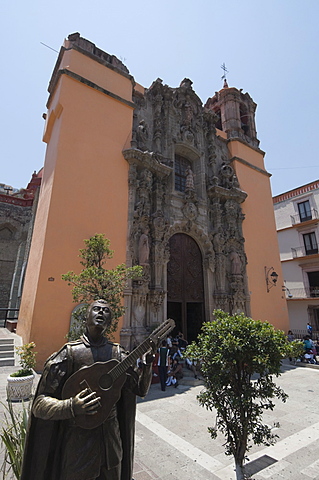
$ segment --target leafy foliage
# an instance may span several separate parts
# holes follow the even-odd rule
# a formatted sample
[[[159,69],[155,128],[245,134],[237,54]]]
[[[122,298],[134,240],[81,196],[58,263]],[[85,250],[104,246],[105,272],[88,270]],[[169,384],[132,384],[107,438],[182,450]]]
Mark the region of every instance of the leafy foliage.
[[[16,348],[17,353],[20,357],[20,363],[21,369],[11,374],[12,377],[21,377],[31,375],[33,374],[33,370],[36,365],[36,353],[38,353],[34,351],[35,345],[34,341],[24,345]]]
[[[128,280],[138,278],[142,276],[143,270],[141,266],[136,266],[127,268],[123,263],[112,269],[105,269],[106,262],[113,257],[114,251],[110,249],[110,241],[102,234],[96,234],[90,238],[84,240],[85,248],[80,250],[80,264],[84,267],[79,275],[70,270],[61,278],[69,283],[67,284],[73,287],[72,292],[74,302],[84,302],[86,305],[95,300],[102,298],[108,302],[112,310],[112,324],[107,333],[109,334],[116,331],[118,320],[125,312],[122,302],[123,292]],[[85,313],[86,307],[84,306],[82,310],[78,311],[75,317],[77,325],[74,330],[78,335],[79,325],[83,330],[85,323]],[[69,333],[69,339],[72,339],[72,332]]]
[[[276,439],[269,426],[262,423],[262,414],[264,410],[274,410],[274,397],[286,402],[287,396],[283,390],[274,383],[273,378],[280,375],[281,360],[290,355],[293,349],[299,348],[288,343],[284,332],[277,330],[269,323],[251,319],[242,314],[232,316],[220,310],[214,311],[215,321],[205,323],[196,343],[194,342],[188,347],[186,355],[200,362],[206,389],[198,395],[199,404],[211,411],[215,408],[217,416],[215,426],[209,427],[208,430],[212,438],[216,438],[218,429],[226,436],[226,454],[234,456],[238,478],[245,478],[243,465],[245,457],[251,446],[250,442],[257,444],[272,445]]]
[[[0,433],[0,438],[4,448],[4,457],[1,470],[3,479],[7,478],[7,475],[12,471],[16,479],[20,479],[23,455],[30,411],[30,403],[27,408],[23,403],[22,410],[15,411],[11,401],[7,405],[3,404],[6,410],[4,417],[4,421]]]

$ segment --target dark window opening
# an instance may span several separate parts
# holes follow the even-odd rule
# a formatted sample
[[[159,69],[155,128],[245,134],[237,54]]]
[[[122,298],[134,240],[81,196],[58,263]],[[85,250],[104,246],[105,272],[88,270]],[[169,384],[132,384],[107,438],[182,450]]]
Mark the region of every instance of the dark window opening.
[[[191,166],[190,162],[185,158],[179,155],[175,155],[175,189],[181,192],[184,192],[186,187],[186,172],[187,168]]]
[[[309,201],[308,200],[297,204],[299,205],[298,206],[298,208],[300,220],[300,222],[302,222],[313,219],[312,218],[312,215]]]
[[[221,113],[220,109],[219,109],[215,111],[216,118],[215,127],[220,130],[222,130]]]
[[[247,112],[247,108],[243,105],[241,105],[240,108],[240,115],[241,127],[245,134],[245,135],[249,135],[249,118]]]
[[[308,308],[309,322],[313,327],[313,331],[314,329],[316,333],[317,332],[319,331],[319,307],[317,306],[311,306],[309,304]]]
[[[309,284],[310,292],[310,296],[313,297],[319,297],[319,271],[316,271],[312,272],[307,272]]]
[[[310,232],[312,233],[304,234],[303,233],[303,238],[305,249],[306,256],[307,255],[318,254],[318,246],[315,234],[314,232]]]

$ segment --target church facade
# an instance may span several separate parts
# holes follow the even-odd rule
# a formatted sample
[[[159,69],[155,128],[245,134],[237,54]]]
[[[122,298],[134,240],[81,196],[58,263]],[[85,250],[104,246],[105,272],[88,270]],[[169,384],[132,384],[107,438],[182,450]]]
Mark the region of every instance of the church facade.
[[[59,348],[68,329],[73,305],[69,287],[61,279],[61,275],[69,270],[79,271],[78,250],[83,247],[83,239],[103,232],[116,252],[109,266],[124,262],[128,266],[140,264],[143,268],[143,277],[127,286],[124,297],[126,312],[116,337],[126,348],[131,348],[145,338],[146,334],[168,316],[175,319],[177,327],[189,341],[196,339],[203,322],[213,318],[213,310],[219,308],[231,313],[243,312],[251,317],[269,321],[279,328],[288,329],[288,319],[286,301],[280,287],[269,289],[267,274],[270,268],[277,272],[279,285],[282,280],[269,177],[264,167],[264,153],[259,147],[255,123],[256,105],[248,94],[224,84],[204,105],[193,89],[191,80],[185,78],[178,87],[170,87],[157,78],[148,89],[137,84],[123,63],[76,34],[71,34],[61,49],[50,83],[44,137],[47,149],[38,207],[22,299],[17,332],[26,340],[36,341],[40,364],[55,349]]]

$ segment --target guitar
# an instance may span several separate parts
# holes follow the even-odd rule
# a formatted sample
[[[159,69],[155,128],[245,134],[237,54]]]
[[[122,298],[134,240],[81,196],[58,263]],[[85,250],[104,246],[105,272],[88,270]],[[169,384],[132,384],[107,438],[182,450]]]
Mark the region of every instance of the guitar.
[[[67,399],[76,395],[87,387],[89,393],[95,392],[97,397],[101,397],[100,407],[95,415],[81,415],[74,417],[75,424],[84,429],[92,429],[102,424],[108,417],[114,405],[119,399],[121,395],[121,389],[126,379],[126,372],[141,356],[152,348],[152,343],[158,345],[162,339],[166,337],[175,326],[175,322],[171,319],[168,319],[155,329],[149,337],[145,340],[122,361],[112,359],[106,362],[97,362],[89,366],[83,367],[69,377],[64,386],[62,392],[62,399]]]

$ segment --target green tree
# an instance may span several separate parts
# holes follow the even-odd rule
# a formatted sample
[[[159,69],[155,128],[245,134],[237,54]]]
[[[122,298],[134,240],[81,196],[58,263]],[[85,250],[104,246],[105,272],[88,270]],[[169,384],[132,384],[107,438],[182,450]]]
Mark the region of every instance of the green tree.
[[[119,318],[124,314],[125,310],[122,304],[123,293],[129,279],[136,279],[142,276],[143,270],[141,266],[136,266],[127,268],[125,264],[121,264],[112,269],[105,269],[106,262],[113,257],[114,251],[110,249],[110,241],[102,234],[96,234],[88,239],[84,240],[85,248],[79,250],[80,263],[83,267],[82,271],[78,274],[70,271],[62,275],[62,279],[68,282],[68,285],[72,286],[72,293],[74,302],[80,302],[86,305],[75,314],[76,324],[74,328],[69,331],[68,339],[74,339],[84,328],[85,320],[84,313],[87,305],[94,300],[101,298],[107,300],[112,310],[112,325],[106,333],[109,334],[116,331]]]
[[[204,324],[197,340],[188,347],[186,355],[200,363],[202,373],[205,383],[205,388],[197,397],[200,404],[211,411],[216,410],[216,423],[214,427],[209,427],[208,431],[213,439],[217,437],[218,429],[224,434],[226,439],[225,446],[227,455],[233,455],[235,462],[237,480],[246,479],[244,463],[252,443],[269,446],[275,442],[277,435],[273,434],[270,427],[262,423],[262,412],[268,409],[273,410],[275,405],[273,399],[277,398],[285,402],[287,397],[284,391],[274,383],[273,377],[279,377],[281,370],[281,360],[288,356],[297,356],[300,351],[300,343],[288,343],[284,332],[277,330],[269,323],[251,319],[242,314],[232,316],[220,310],[214,311],[215,320]]]

